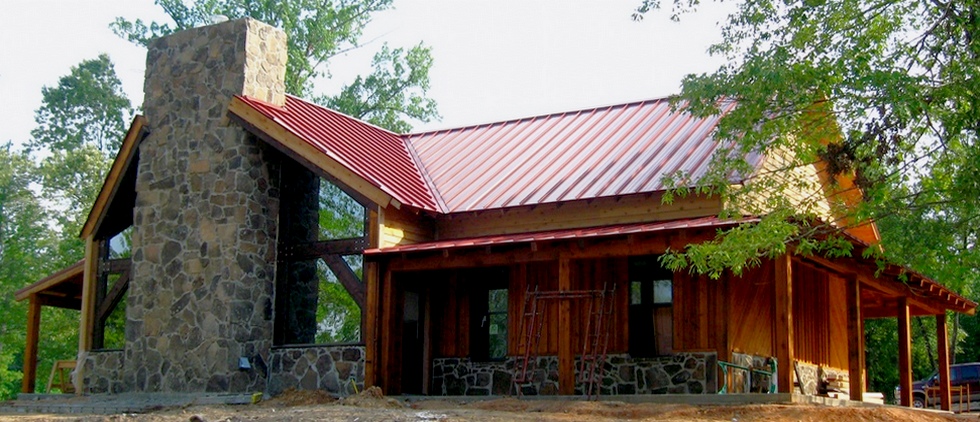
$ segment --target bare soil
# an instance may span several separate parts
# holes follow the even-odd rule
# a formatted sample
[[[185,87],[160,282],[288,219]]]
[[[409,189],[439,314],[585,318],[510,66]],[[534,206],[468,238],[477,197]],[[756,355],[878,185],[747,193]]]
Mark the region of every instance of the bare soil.
[[[675,404],[633,404],[611,401],[519,400],[510,398],[464,403],[438,399],[424,400],[409,404],[383,396],[378,389],[368,389],[360,394],[339,400],[325,392],[296,391],[290,390],[279,396],[255,405],[199,406],[167,409],[141,414],[93,415],[46,415],[0,416],[0,421],[178,421],[201,422],[276,421],[483,421],[492,422],[649,420],[662,421],[713,421],[736,422],[759,421],[901,421],[910,422],[977,421],[977,414],[955,415],[888,406],[878,407],[834,407],[793,404],[782,405],[698,406]]]

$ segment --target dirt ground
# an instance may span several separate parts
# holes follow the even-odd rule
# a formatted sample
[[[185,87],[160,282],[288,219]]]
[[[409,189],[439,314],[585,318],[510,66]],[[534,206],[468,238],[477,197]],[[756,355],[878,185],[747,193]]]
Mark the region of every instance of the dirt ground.
[[[607,401],[599,402],[501,399],[463,403],[441,400],[425,400],[409,404],[383,396],[376,391],[368,390],[358,395],[339,400],[323,392],[290,392],[255,405],[199,406],[164,409],[149,413],[87,416],[73,415],[48,415],[0,416],[0,420],[31,421],[168,421],[212,422],[267,421],[483,421],[492,422],[645,420],[668,421],[714,421],[735,422],[758,421],[902,421],[910,422],[977,421],[977,414],[953,415],[892,407],[832,407],[794,404],[786,405],[702,406],[667,404],[631,404]]]

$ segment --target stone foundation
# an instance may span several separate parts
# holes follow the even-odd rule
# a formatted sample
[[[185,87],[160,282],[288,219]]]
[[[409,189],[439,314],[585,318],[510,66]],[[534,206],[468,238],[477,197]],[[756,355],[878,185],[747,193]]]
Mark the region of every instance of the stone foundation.
[[[91,351],[86,354],[83,359],[83,384],[85,387],[84,393],[89,394],[115,394],[125,391],[122,381],[122,373],[125,355],[123,350],[109,350],[105,351]]]
[[[751,390],[749,389],[748,378],[748,374],[743,370],[730,370],[731,374],[729,380],[728,393],[744,393],[748,392],[757,393],[764,393],[768,391],[772,377],[763,374],[753,373],[751,381]],[[769,357],[763,356],[738,353],[732,353],[732,364],[765,371],[770,371]],[[719,389],[721,384],[724,381],[719,379]]]
[[[276,395],[289,388],[304,390],[322,390],[342,396],[354,394],[355,389],[351,382],[353,378],[357,391],[363,390],[365,367],[365,347],[360,345],[338,345],[336,346],[311,346],[274,348],[270,354],[269,382],[265,392],[270,395]]]
[[[632,358],[625,354],[608,356],[600,388],[600,395],[639,394],[697,394],[717,392],[717,357],[715,353],[682,353],[669,356],[653,358]],[[512,378],[516,360],[512,357],[502,362],[475,362],[467,358],[438,358],[433,360],[431,395],[513,395]],[[558,395],[558,362],[555,356],[538,357],[536,368],[532,377],[534,381],[521,387],[523,395]],[[575,394],[585,394],[583,383],[577,381]],[[576,358],[576,378],[581,362]]]

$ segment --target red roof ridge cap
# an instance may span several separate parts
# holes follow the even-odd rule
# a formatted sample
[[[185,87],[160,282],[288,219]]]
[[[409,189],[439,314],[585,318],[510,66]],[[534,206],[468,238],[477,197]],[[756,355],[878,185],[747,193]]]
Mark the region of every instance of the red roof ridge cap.
[[[518,117],[501,120],[478,123],[419,132],[413,132],[399,135],[403,137],[417,137],[434,134],[496,125],[513,123],[549,117],[573,114],[579,114],[583,112],[592,111],[617,107],[625,107],[642,104],[664,101],[668,101],[679,96],[675,94],[666,96],[637,100],[621,103],[610,103],[561,111],[540,113],[535,115]]]

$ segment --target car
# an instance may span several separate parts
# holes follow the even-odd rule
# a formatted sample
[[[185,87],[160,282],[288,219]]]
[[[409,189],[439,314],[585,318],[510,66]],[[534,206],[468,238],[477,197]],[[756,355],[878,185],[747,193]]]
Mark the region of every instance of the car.
[[[969,402],[980,400],[980,362],[968,363],[956,364],[950,366],[950,383],[951,387],[968,386],[970,393]],[[927,403],[926,388],[938,386],[938,373],[934,371],[931,376],[913,383],[912,388],[913,407],[918,408],[924,408],[928,405],[932,406],[938,404],[938,397],[934,393]],[[895,387],[895,393],[896,401],[900,396],[900,387]],[[959,401],[958,396],[954,395],[952,400]]]

